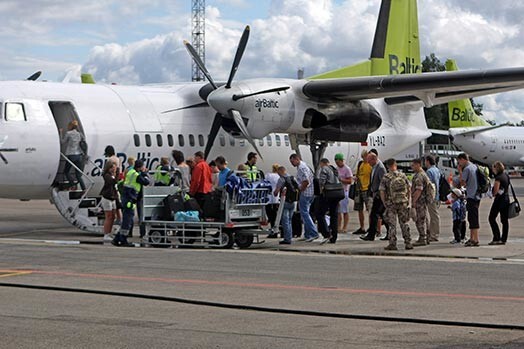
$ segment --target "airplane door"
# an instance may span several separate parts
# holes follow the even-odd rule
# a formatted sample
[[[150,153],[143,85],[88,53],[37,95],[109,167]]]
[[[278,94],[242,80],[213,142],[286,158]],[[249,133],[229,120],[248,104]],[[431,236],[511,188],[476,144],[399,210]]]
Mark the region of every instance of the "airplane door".
[[[2,115],[0,121],[0,164],[2,179],[2,184],[5,188],[0,187],[3,197],[25,198],[29,199],[38,198],[49,198],[49,189],[55,176],[59,161],[59,138],[52,118],[46,110],[45,105],[41,100],[15,99],[4,101],[1,109]]]
[[[492,153],[496,151],[497,143],[497,137],[493,136],[492,135],[491,140],[490,152],[492,152]]]

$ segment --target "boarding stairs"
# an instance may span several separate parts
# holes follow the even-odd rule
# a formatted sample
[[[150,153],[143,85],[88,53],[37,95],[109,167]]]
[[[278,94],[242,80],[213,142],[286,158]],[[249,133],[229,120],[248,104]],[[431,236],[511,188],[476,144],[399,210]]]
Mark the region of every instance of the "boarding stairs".
[[[104,213],[100,205],[100,196],[91,192],[95,184],[92,178],[72,163],[65,155],[61,153],[61,171],[58,172],[52,190],[51,202],[54,204],[64,219],[74,226],[85,231],[94,233],[103,234],[104,217]],[[63,170],[66,161],[72,166],[74,170],[81,172],[86,186],[86,190],[69,190],[70,184],[66,179]],[[98,166],[88,159],[91,164]]]

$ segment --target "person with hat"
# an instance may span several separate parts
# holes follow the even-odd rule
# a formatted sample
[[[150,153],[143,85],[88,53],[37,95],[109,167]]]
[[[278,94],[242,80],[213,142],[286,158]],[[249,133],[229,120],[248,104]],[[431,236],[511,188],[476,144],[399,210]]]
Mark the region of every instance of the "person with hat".
[[[353,179],[353,174],[349,166],[348,167],[345,163],[344,155],[341,153],[337,153],[334,158],[337,168],[339,181],[343,184],[345,194],[345,198],[339,202],[338,207],[338,232],[343,233],[348,233],[349,217],[349,199],[348,195],[349,191],[349,187],[352,183]]]
[[[123,211],[123,216],[121,228],[111,243],[116,246],[133,246],[127,240],[128,235],[131,236],[133,228],[134,212],[139,202],[143,186],[149,185],[150,181],[143,160],[138,159],[135,163],[134,167],[127,172],[124,184],[122,197]]]
[[[449,243],[454,244],[459,244],[465,240],[466,230],[466,205],[464,201],[464,196],[461,190],[457,188],[453,188],[450,195],[452,204],[450,208],[452,210],[453,228],[454,239]]]

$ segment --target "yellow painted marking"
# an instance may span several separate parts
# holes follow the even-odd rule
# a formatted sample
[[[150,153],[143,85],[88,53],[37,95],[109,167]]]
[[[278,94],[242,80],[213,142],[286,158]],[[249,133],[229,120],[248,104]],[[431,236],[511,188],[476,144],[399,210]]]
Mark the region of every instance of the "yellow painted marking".
[[[31,271],[24,271],[6,270],[0,270],[0,278],[5,277],[15,276],[31,274],[33,272]]]

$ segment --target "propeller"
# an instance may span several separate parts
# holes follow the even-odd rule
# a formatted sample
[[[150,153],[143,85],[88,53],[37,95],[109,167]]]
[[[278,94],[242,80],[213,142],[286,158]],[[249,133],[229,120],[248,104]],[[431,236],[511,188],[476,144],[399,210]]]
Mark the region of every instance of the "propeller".
[[[42,72],[43,71],[37,71],[26,79],[27,80],[31,81],[35,81],[41,76]]]
[[[184,41],[184,45],[195,63],[206,77],[213,88],[213,90],[206,97],[206,102],[217,110],[219,109],[223,111],[216,113],[212,124],[208,140],[205,149],[205,157],[207,158],[220,129],[224,123],[232,119],[245,139],[251,144],[262,160],[263,158],[247,128],[243,118],[240,112],[232,108],[228,109],[226,114],[225,109],[216,107],[211,104],[212,99],[216,101],[220,98],[222,102],[225,100],[220,97],[225,89],[230,89],[246,48],[248,42],[250,31],[250,27],[246,26],[240,39],[235,55],[230,73],[226,84],[222,87],[218,87],[195,50],[189,42]],[[288,85],[247,94],[240,94],[227,97],[235,101],[248,97],[260,94],[285,91],[290,88]],[[195,105],[172,110],[171,111],[199,106],[201,105]],[[211,98],[214,93],[216,98]]]

